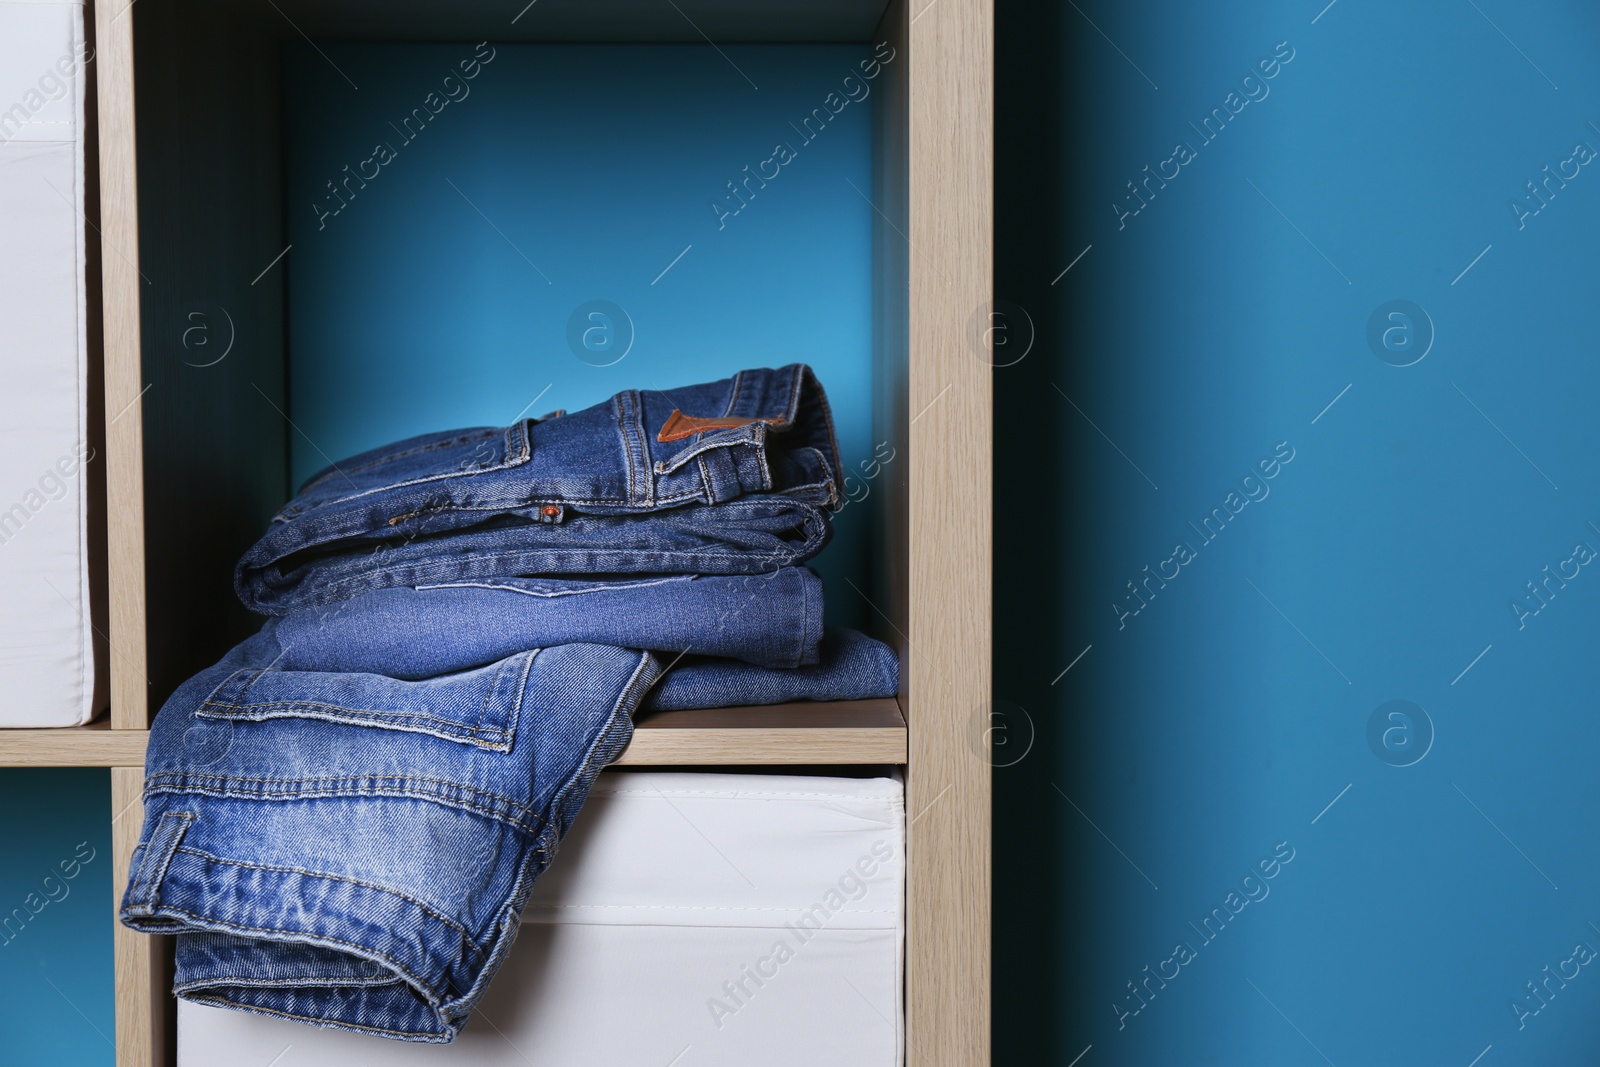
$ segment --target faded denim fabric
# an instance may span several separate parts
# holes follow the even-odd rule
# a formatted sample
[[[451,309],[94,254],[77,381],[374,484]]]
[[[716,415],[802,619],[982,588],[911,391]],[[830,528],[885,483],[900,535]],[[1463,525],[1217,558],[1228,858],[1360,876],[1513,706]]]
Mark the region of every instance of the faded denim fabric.
[[[660,651],[667,662],[682,654],[722,656],[765,667],[784,668],[816,664],[822,634],[823,596],[820,578],[805,567],[784,567],[765,574],[741,576],[657,576],[628,580],[591,581],[539,578],[480,579],[415,588],[390,588],[269,621],[267,626],[304,669],[369,671],[407,679],[418,679],[490,663],[528,648],[583,642]]]
[[[146,817],[119,917],[136,931],[178,935],[175,992],[186,999],[410,1041],[448,1042],[462,1026],[510,947],[532,882],[546,868],[600,770],[619,755],[632,733],[632,713],[660,670],[652,654],[586,643],[525,650],[484,666],[414,681],[340,668],[323,647],[313,670],[277,641],[270,626],[178,689],[153,723],[147,758]]]
[[[420,436],[336,463],[313,477],[277,515],[268,533],[243,557],[235,574],[235,588],[246,606],[271,615],[332,602],[380,588],[517,576],[665,573],[754,574],[804,562],[822,549],[830,536],[830,509],[839,504],[837,443],[825,394],[807,365],[741,371],[730,379],[664,391],[630,390],[592,408],[555,418]]]
[[[899,673],[897,656],[890,647],[857,631],[829,628],[824,631],[817,664],[791,669],[772,669],[730,659],[688,656],[677,662],[645,698],[643,711],[661,711],[783,703],[791,701],[831,701],[891,697],[898,694]]]

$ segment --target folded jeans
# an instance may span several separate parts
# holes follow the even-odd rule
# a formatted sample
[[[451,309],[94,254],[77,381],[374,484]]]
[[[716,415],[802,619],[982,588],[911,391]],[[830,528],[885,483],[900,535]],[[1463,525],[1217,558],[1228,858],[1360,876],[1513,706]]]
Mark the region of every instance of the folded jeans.
[[[804,562],[825,547],[830,531],[830,509],[838,505],[838,449],[825,394],[809,367],[797,363],[780,368],[746,370],[721,381],[663,391],[628,390],[599,405],[562,417],[426,435],[388,445],[334,464],[309,480],[237,566],[234,585],[245,606],[271,615],[345,599],[379,588],[512,576],[662,573],[752,574]]]
[[[823,594],[820,579],[806,567],[786,567],[758,575],[724,576],[681,575],[590,581],[536,578],[495,578],[449,582],[417,588],[391,588],[267,621],[266,627],[301,669],[372,672],[405,679],[420,679],[490,663],[531,647],[592,643],[659,651],[669,659],[685,654],[725,657],[764,667],[785,668],[816,664],[822,632]]]
[[[599,771],[618,756],[631,736],[633,712],[660,669],[652,654],[586,643],[523,651],[487,666],[413,682],[377,674],[306,670],[268,629],[236,647],[221,662],[180,686],[154,721],[148,746],[144,825],[120,911],[122,923],[143,932],[177,935],[175,992],[191,1000],[409,1041],[448,1042],[459,1031],[508,951],[533,882],[549,863]]]
[[[897,656],[889,646],[856,631],[826,628],[819,646],[817,663],[790,669],[773,669],[731,659],[687,656],[673,664],[645,697],[642,711],[661,711],[783,703],[793,701],[833,701],[891,697],[898,694],[899,674]]]

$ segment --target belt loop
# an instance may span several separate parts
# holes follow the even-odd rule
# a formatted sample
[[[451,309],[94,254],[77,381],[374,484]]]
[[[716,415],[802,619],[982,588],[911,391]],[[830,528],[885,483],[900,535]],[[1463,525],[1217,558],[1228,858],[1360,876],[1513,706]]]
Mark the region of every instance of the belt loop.
[[[737,471],[730,453],[738,446],[705,449],[696,457],[700,463],[705,481],[706,499],[713,504],[718,504],[735,498],[742,494]]]
[[[158,891],[175,852],[196,816],[192,813],[178,812],[163,815],[145,847],[144,854],[138,867],[131,876],[127,896],[127,911],[135,915],[153,915],[158,903]]]

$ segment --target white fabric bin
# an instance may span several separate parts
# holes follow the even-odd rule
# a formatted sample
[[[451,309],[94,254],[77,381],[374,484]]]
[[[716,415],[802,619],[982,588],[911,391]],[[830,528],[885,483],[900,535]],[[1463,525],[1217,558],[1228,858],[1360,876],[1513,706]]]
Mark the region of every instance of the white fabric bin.
[[[84,183],[85,99],[91,58],[84,42],[84,8],[79,2],[0,3],[0,570],[0,727],[69,726],[86,723],[105,702],[97,694],[87,541],[89,464],[93,459],[87,431],[87,368]]]
[[[897,1067],[902,1061],[902,970],[905,824],[902,787],[898,779],[613,771],[604,773],[550,870],[537,884],[515,946],[466,1029],[450,1046],[408,1044],[184,1002],[178,1006],[179,1067],[210,1067],[222,1063],[270,1063],[275,1067],[409,1067],[413,1065],[671,1067]]]

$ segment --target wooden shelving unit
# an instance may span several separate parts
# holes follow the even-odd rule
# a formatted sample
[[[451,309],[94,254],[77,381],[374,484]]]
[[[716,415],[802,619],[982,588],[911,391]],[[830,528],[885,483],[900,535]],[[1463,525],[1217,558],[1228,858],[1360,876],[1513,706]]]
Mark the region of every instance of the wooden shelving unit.
[[[799,703],[761,707],[743,707],[658,713],[639,718],[631,743],[618,761],[618,765],[663,765],[904,764],[907,748],[905,721],[895,700],[883,699],[815,704]]]
[[[143,730],[112,730],[108,721],[102,720],[79,728],[0,730],[0,767],[9,768],[31,767],[143,767],[148,734]]]
[[[879,699],[818,704],[803,703],[656,713],[639,718],[632,741],[617,764],[636,766],[687,765],[820,765],[905,764],[907,749],[905,721],[895,699]],[[0,767],[143,767],[148,731],[114,730],[104,720],[81,728],[0,731]]]
[[[551,1],[543,39],[488,0],[418,1],[384,7],[366,0],[142,0],[90,0],[95,27],[106,444],[111,720],[79,729],[0,732],[0,767],[109,766],[112,778],[116,891],[121,894],[142,819],[142,762],[155,700],[191,670],[201,601],[180,579],[197,556],[216,551],[204,522],[170,520],[175,509],[258,508],[284,480],[281,452],[256,437],[262,395],[245,360],[282,359],[282,273],[250,279],[279,246],[275,104],[276,40],[302,32],[470,40],[887,41],[897,56],[874,86],[874,438],[894,442],[903,457],[873,488],[886,538],[872,600],[902,659],[902,692],[898,699],[668,713],[641,717],[622,765],[905,765],[908,812],[905,1048],[912,1067],[975,1067],[989,1062],[989,770],[982,748],[990,698],[991,390],[986,331],[973,328],[992,301],[993,0],[838,0],[828,3],[681,0],[669,7],[635,0]],[[115,938],[117,1067],[168,1067],[173,1061],[170,945],[117,927]],[[197,394],[144,316],[179,312],[145,283],[141,267],[170,293],[187,284],[230,286],[225,303],[254,321],[253,346]],[[228,489],[195,495],[196,474],[228,472]],[[155,243],[140,243],[141,221]],[[188,217],[205,208],[205,227]]]

